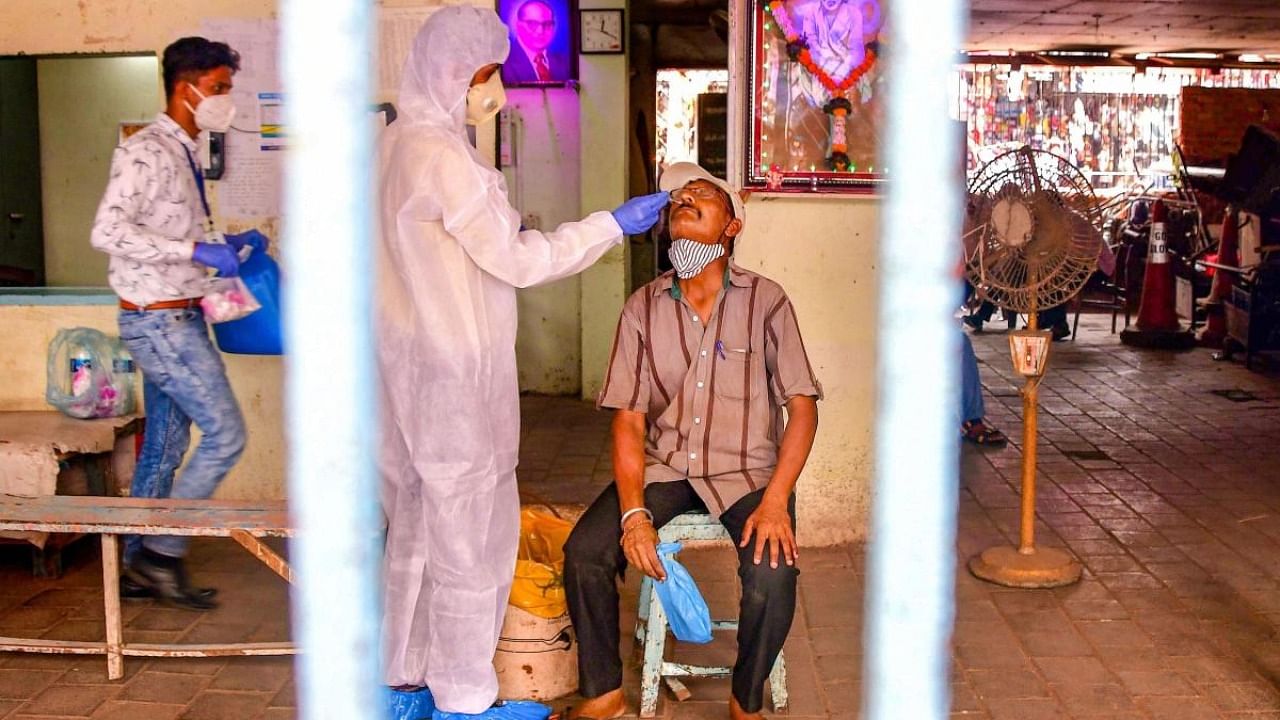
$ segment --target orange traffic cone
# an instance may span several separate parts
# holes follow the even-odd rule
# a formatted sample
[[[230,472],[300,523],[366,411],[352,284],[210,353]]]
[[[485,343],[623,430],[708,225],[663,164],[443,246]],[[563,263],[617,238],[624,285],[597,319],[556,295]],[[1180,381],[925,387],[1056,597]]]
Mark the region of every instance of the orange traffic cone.
[[[1235,283],[1236,274],[1219,268],[1215,270],[1209,294],[1204,303],[1206,311],[1206,324],[1197,337],[1198,344],[1205,347],[1222,348],[1226,335],[1225,312],[1224,305]],[[1234,209],[1228,208],[1223,220],[1220,243],[1218,249],[1216,262],[1222,265],[1239,266],[1238,216]]]
[[[1167,244],[1167,210],[1163,202],[1157,199],[1152,206],[1148,251],[1138,317],[1134,328],[1121,331],[1121,341],[1125,344],[1143,347],[1167,349],[1185,349],[1195,345],[1195,337],[1188,331],[1183,329],[1176,313],[1175,284]]]

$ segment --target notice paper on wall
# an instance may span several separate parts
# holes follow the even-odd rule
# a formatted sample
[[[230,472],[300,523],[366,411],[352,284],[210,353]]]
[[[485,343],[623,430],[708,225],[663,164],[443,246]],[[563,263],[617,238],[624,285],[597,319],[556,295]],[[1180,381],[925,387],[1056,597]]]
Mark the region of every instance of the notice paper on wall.
[[[205,19],[196,33],[212,40],[226,42],[240,54],[240,71],[235,75],[232,94],[237,110],[232,130],[227,134],[226,172],[215,188],[219,215],[226,221],[256,222],[278,219],[281,213],[283,151],[286,147],[288,133],[284,122],[286,97],[283,92],[279,63],[279,24],[276,20]],[[403,66],[418,30],[436,8],[431,7],[378,8],[378,35],[375,68],[378,74],[375,91],[380,101],[393,101],[398,95]]]
[[[247,20],[209,19],[200,24],[200,34],[210,39],[228,43],[240,56],[240,69],[234,77],[232,94],[237,110],[232,128],[226,135],[226,173],[216,185],[218,215],[227,222],[277,219],[281,213],[282,166],[286,135],[283,117],[284,98],[278,65],[279,27],[275,20]]]
[[[403,66],[417,33],[425,21],[436,8],[408,7],[404,8],[381,8],[378,14],[378,85],[377,89],[379,101],[389,101],[398,96]]]

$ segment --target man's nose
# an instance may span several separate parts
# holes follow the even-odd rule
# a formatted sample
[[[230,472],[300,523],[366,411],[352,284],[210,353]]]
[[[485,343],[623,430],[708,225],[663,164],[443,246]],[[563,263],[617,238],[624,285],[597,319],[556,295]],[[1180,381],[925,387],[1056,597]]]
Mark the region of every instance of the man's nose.
[[[694,199],[692,193],[685,188],[681,188],[671,192],[670,196],[672,204],[692,205]]]

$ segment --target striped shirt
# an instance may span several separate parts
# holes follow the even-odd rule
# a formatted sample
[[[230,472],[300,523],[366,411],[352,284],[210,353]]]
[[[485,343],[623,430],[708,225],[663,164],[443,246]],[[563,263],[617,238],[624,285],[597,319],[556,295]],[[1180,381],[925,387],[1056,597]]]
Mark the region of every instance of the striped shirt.
[[[780,285],[762,276],[729,263],[724,285],[709,318],[700,318],[682,295],[671,271],[633,293],[623,307],[605,381],[596,406],[646,412],[646,484],[688,479],[714,516],[718,516],[744,496],[768,484],[773,475],[784,426],[783,408],[791,398],[804,395],[821,399],[821,387],[808,361],[793,307]]]

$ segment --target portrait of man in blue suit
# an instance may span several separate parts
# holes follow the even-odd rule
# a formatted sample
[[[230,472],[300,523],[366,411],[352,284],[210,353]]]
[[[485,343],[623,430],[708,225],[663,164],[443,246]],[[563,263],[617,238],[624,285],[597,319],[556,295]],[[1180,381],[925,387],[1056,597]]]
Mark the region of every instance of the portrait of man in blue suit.
[[[562,0],[519,0],[511,5],[515,8],[505,16],[510,29],[511,51],[502,68],[502,80],[508,85],[562,84],[572,79],[569,46],[571,31],[568,8]]]

